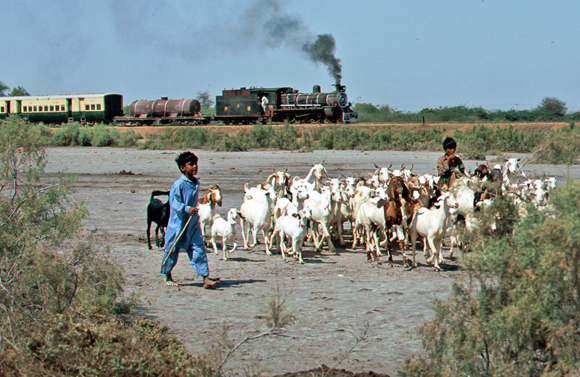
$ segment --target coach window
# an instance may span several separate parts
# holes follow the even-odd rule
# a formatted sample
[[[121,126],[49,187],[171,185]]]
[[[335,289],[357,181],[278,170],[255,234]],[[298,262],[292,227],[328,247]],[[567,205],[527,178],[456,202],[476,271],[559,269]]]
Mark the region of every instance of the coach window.
[[[85,106],[85,110],[89,111],[87,110],[89,110],[89,106],[87,103]]]
[[[48,110],[48,106],[44,106],[44,111],[47,112]]]
[[[29,106],[28,108],[28,112],[32,112],[32,106]]]
[[[65,111],[65,106],[63,105],[61,105],[61,111]]]
[[[97,104],[97,110],[101,110],[101,104]]]
[[[37,106],[34,106],[33,109],[34,112],[38,111],[37,110]]]
[[[95,105],[93,104],[91,104],[91,110],[95,110]]]
[[[22,109],[24,113],[25,111],[26,113],[27,108],[25,105]]]
[[[0,107],[0,112],[4,112],[4,107]]]
[[[50,106],[50,111],[53,112],[54,110],[54,106],[52,106],[54,105]]]

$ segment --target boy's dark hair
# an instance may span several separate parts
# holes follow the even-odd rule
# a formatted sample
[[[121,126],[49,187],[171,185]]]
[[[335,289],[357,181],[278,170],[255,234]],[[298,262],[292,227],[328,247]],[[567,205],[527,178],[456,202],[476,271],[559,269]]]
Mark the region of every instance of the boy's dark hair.
[[[452,149],[457,147],[456,141],[452,138],[451,137],[447,137],[443,142],[443,149]]]
[[[187,162],[191,162],[196,163],[198,162],[198,158],[194,153],[187,151],[182,153],[175,159],[175,160],[179,168],[180,167],[185,166]]]

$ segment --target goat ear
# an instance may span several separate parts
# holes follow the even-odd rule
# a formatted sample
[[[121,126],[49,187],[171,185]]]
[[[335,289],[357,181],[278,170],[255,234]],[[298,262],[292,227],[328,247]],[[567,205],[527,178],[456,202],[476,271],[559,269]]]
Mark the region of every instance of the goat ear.
[[[387,200],[383,199],[379,199],[379,201],[377,203],[377,207],[380,208],[385,206],[388,202]]]
[[[299,218],[299,215],[297,213],[292,213],[294,214],[290,215],[296,218]]]

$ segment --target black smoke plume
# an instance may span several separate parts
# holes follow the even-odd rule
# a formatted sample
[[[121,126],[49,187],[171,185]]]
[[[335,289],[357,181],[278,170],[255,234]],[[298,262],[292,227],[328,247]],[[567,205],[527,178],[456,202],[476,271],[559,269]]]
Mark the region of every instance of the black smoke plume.
[[[292,48],[306,55],[312,62],[324,64],[338,85],[342,79],[342,67],[339,59],[335,57],[336,42],[332,34],[321,34],[316,37],[298,16],[291,15],[284,11],[282,2],[278,0],[256,0],[247,10],[243,16],[241,29],[234,34],[239,36],[238,43],[247,44],[256,38],[266,47],[274,48],[285,46]]]
[[[339,59],[334,56],[335,48],[335,38],[330,34],[322,34],[317,37],[315,42],[311,44],[305,44],[302,48],[303,51],[308,54],[311,60],[315,62],[320,62],[326,65],[329,72],[335,80],[336,84],[340,84],[342,76],[342,66]]]

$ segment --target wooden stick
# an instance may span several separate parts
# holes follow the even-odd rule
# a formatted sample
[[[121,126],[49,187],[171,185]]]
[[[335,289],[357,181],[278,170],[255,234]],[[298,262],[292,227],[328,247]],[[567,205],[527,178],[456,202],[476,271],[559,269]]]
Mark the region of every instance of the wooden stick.
[[[162,264],[162,268],[164,266],[169,257],[172,253],[174,249],[176,244],[180,239],[184,232],[187,228],[193,215],[190,215],[190,216],[184,227],[180,233],[179,234],[169,251],[166,256]]]

